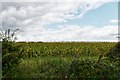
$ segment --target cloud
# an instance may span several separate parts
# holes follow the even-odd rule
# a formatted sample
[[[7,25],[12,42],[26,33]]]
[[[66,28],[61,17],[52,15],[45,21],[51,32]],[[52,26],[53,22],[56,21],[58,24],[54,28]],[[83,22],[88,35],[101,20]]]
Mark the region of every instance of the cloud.
[[[103,2],[114,1],[112,0],[48,0],[50,1],[46,0],[0,0],[3,2],[90,2],[88,3],[93,2]],[[119,0],[113,0],[117,2]]]
[[[60,27],[59,30],[50,30],[44,27],[44,25],[48,24],[57,23],[63,23],[70,19],[82,18],[81,17],[86,13],[91,10],[96,9],[106,2],[110,2],[112,0],[94,0],[91,2],[82,2],[84,1],[77,2],[77,0],[71,0],[70,2],[66,1],[62,2],[58,1],[59,2],[53,1],[55,0],[48,2],[35,2],[34,1],[35,0],[29,0],[33,2],[25,2],[21,0],[23,2],[21,3],[16,1],[12,2],[8,2],[6,1],[6,2],[2,2],[2,10],[0,13],[0,14],[2,17],[2,23],[0,23],[0,26],[2,26],[2,29],[6,30],[7,28],[14,29],[18,28],[22,31],[21,34],[17,35],[19,36],[19,40],[34,41],[40,40],[45,41],[52,41],[56,40],[60,41],[65,40],[87,40],[92,38],[93,36],[89,37],[91,36],[87,34],[87,31],[94,30],[97,28],[93,27],[89,27],[81,28],[80,26],[70,25],[61,25],[61,29]],[[96,36],[97,32],[93,31],[92,34],[92,35]],[[98,37],[94,39],[102,38],[100,38],[100,35],[97,35]],[[86,34],[82,34],[83,31]],[[88,38],[83,36],[89,36]],[[79,36],[80,35],[82,36]]]
[[[109,22],[113,23],[117,23],[120,22],[120,20],[112,20]]]
[[[44,26],[45,24],[58,23],[66,22],[69,19],[73,19],[82,17],[82,16],[90,10],[95,9],[101,5],[105,3],[98,3],[97,1],[95,2],[90,3],[88,2],[77,2],[79,3],[73,2],[66,2],[68,3],[64,2],[65,3],[57,2],[32,2],[34,3],[29,2],[25,2],[21,3],[17,2],[3,2],[2,5],[2,10],[0,14],[2,17],[2,23],[3,29],[9,28],[9,27],[14,29],[15,28],[17,27],[21,29],[24,28],[19,26],[31,26],[35,25]]]
[[[109,26],[111,25],[101,27],[89,26],[83,27],[76,25],[61,25],[61,27],[59,29],[55,30],[47,30],[45,29],[40,31],[42,32],[39,32],[39,30],[37,34],[33,32],[26,35],[28,36],[24,37],[29,41],[117,41],[116,35],[110,35],[113,34],[118,33],[118,26]],[[37,29],[35,30],[37,31]],[[23,39],[22,37],[21,39]]]

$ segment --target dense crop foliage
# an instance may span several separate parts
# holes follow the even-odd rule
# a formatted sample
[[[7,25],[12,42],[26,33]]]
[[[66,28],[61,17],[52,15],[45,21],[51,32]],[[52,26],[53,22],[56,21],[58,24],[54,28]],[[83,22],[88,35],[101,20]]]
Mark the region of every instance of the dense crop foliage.
[[[41,57],[48,56],[57,56],[64,57],[68,56],[69,57],[73,57],[77,58],[78,56],[78,58],[82,56],[99,56],[101,54],[106,55],[109,51],[110,49],[116,45],[116,43],[112,42],[114,43],[104,42],[103,43],[101,42],[102,43],[96,42],[66,42],[58,43],[60,42],[56,43],[58,42],[48,43],[50,42],[42,43],[38,43],[32,42],[30,43],[18,43],[19,45],[23,45],[24,53],[23,52],[24,57],[32,57],[43,56]]]
[[[89,78],[99,80],[99,79],[104,80],[108,79],[111,80],[119,80],[120,72],[119,73],[120,67],[119,69],[118,61],[114,62],[112,62],[109,60],[113,54],[110,53],[112,53],[111,50],[118,44],[114,42],[31,42],[27,43],[23,42],[18,42],[13,45],[20,46],[21,46],[19,50],[17,52],[13,52],[16,54],[17,53],[21,53],[20,57],[22,58],[20,63],[18,65],[14,70],[15,71],[6,71],[12,74],[12,78],[15,78],[25,80],[28,78],[41,79],[47,78],[51,79],[56,78],[61,78],[61,79],[65,78],[74,79],[78,78],[80,79]],[[98,61],[99,57],[100,59],[99,64]],[[101,59],[100,57],[101,55]]]

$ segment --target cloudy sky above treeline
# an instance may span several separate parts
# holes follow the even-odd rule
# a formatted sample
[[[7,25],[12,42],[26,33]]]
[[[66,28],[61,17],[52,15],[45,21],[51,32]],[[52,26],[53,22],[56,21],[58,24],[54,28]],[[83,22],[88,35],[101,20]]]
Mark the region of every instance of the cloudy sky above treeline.
[[[5,0],[1,2],[0,5],[2,5],[0,11],[1,19],[0,28],[4,30],[9,29],[13,30],[18,29],[20,29],[20,31],[18,31],[16,35],[18,36],[18,41],[65,41],[117,41],[116,35],[114,35],[118,33],[118,0],[89,0],[91,1],[83,0],[69,0],[64,1],[56,0],[45,1],[41,0],[20,0],[11,0],[11,3],[9,0]]]

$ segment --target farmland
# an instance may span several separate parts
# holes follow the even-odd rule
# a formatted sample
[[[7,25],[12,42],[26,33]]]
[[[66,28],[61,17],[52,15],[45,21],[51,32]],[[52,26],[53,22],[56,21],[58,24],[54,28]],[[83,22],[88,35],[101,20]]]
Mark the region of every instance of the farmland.
[[[14,51],[9,52],[13,57],[14,58],[16,54],[21,54],[17,56],[16,60],[11,58],[11,62],[12,61],[15,61],[19,59],[19,63],[16,64],[18,65],[12,65],[12,67],[9,71],[8,69],[10,68],[5,68],[5,72],[3,72],[3,78],[13,78],[18,80],[18,78],[21,79],[21,78],[26,80],[28,78],[37,78],[35,79],[43,78],[47,78],[51,79],[58,78],[71,78],[69,79],[76,78],[89,78],[100,79],[98,78],[105,79],[110,79],[112,80],[117,79],[120,74],[118,71],[119,71],[119,68],[117,64],[119,62],[110,62],[107,56],[110,51],[118,44],[114,42],[27,42],[29,43],[23,42],[17,42],[13,44],[14,48],[19,48],[19,50],[14,49]],[[10,60],[7,58],[10,58],[10,55],[3,60],[4,63],[3,64]],[[99,62],[100,63],[97,62],[100,56],[102,56],[102,57]]]
[[[88,42],[68,42],[58,43],[60,42],[56,43],[58,42],[48,43],[50,42],[46,43],[48,42],[44,43],[38,43],[33,42],[29,43],[18,43],[19,46],[20,44],[25,51],[24,50],[24,57],[45,57],[49,56],[48,57],[52,56],[57,57],[55,56],[60,57],[75,57],[73,58],[84,56],[99,56],[101,54],[106,54],[110,49],[116,45],[116,43],[101,43],[93,42],[95,43],[90,42],[92,43]]]

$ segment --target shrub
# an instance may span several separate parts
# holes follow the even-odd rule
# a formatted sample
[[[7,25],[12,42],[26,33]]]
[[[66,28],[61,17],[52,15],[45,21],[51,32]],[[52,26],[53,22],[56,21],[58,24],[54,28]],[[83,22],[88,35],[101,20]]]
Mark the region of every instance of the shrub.
[[[117,69],[115,68],[116,66],[112,64],[108,61],[103,61],[99,63],[99,64],[94,61],[88,60],[73,60],[70,65],[69,74],[69,76],[67,77],[72,78],[88,78],[101,79],[106,80],[104,79],[109,79],[113,80],[118,78],[119,77]]]
[[[118,42],[116,46],[112,48],[111,49],[108,53],[107,55],[110,61],[115,61],[113,62],[118,61],[119,61],[120,64],[120,57],[119,59],[120,55],[120,42]]]
[[[18,65],[20,61],[20,51],[19,53],[20,49],[19,47],[21,47],[16,45],[15,46],[15,41],[17,38],[15,36],[15,32],[19,29],[17,29],[11,33],[10,34],[10,29],[6,30],[4,33],[3,30],[0,34],[1,36],[0,37],[2,40],[2,72],[3,78],[7,78],[11,76],[13,74],[9,72],[14,69],[15,65]]]

